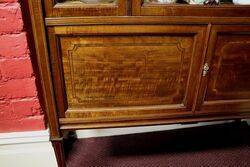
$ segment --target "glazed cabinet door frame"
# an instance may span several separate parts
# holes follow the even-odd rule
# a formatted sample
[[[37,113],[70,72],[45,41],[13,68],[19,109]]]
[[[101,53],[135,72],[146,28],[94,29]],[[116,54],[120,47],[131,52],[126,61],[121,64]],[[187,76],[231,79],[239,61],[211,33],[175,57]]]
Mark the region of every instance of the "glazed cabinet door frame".
[[[249,57],[247,60],[247,51],[246,49],[250,47],[249,40],[250,42],[250,25],[214,25],[211,30],[209,42],[209,46],[207,50],[207,54],[204,63],[209,67],[203,70],[207,70],[206,74],[202,77],[201,84],[199,91],[199,97],[197,105],[196,112],[198,115],[209,114],[238,114],[250,111],[250,94],[249,87],[242,87],[246,85],[243,80],[243,79],[250,75],[250,70],[249,61]],[[248,83],[249,79],[244,81]],[[233,89],[239,89],[238,92]],[[237,54],[240,57],[236,58]],[[244,65],[244,68],[240,67]],[[232,45],[229,47],[230,43]],[[224,74],[226,78],[223,77]],[[237,81],[239,82],[237,86]],[[240,64],[236,62],[240,62]]]
[[[216,6],[216,5],[212,6],[198,5],[180,4],[154,3],[145,2],[145,0],[133,0],[132,3],[132,15],[137,16],[192,16],[213,17],[245,17],[250,16],[250,5],[220,5]]]
[[[116,0],[118,1],[110,4],[85,4],[79,0],[77,1],[57,0],[44,0],[45,14],[46,17],[73,17],[94,16],[122,16],[129,15],[130,13],[130,4],[128,0]]]
[[[207,27],[200,25],[152,25],[107,25],[97,26],[91,25],[93,26],[61,26],[49,27],[48,29],[50,48],[50,52],[52,68],[52,72],[54,80],[55,91],[60,124],[66,126],[60,128],[69,128],[66,124],[84,124],[84,128],[99,127],[107,127],[118,126],[115,122],[123,123],[124,124],[119,126],[146,125],[142,120],[163,120],[167,118],[173,118],[189,116],[193,115],[193,109],[195,108],[195,104],[198,92],[198,82],[200,78],[202,63],[204,47],[203,42],[205,40]],[[87,37],[95,39],[97,37],[105,38],[111,36],[122,38],[124,36],[160,36],[158,37],[166,35],[170,41],[174,37],[182,36],[188,39],[191,37],[193,41],[191,54],[190,67],[188,74],[187,84],[185,88],[185,95],[184,100],[181,104],[163,105],[129,106],[119,107],[79,108],[69,108],[67,101],[65,86],[64,70],[62,60],[62,47],[60,42],[68,38],[74,38],[78,41],[77,37],[83,38]],[[154,124],[153,121],[146,124]]]

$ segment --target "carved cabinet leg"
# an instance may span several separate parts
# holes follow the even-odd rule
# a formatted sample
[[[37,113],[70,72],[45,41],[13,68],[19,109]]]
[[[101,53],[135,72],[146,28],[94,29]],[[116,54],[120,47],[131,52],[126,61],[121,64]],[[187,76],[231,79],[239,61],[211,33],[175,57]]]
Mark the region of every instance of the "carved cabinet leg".
[[[64,150],[63,142],[63,138],[58,138],[60,139],[52,139],[51,142],[52,140],[52,145],[53,145],[57,161],[58,165],[58,167],[66,167],[65,155]]]

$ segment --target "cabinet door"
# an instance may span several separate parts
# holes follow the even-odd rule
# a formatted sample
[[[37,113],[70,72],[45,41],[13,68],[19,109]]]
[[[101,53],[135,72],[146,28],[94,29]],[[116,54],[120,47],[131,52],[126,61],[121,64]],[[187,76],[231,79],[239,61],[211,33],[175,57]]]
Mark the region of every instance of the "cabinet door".
[[[202,103],[201,110],[200,112],[207,112],[211,113],[218,112],[222,113],[223,112],[227,113],[234,112],[241,112],[250,111],[250,26],[243,25],[241,26],[235,26],[231,25],[225,26],[218,26],[213,27],[211,31],[211,35],[209,43],[209,46],[205,63],[209,66],[207,75],[203,77],[203,82],[201,87],[203,94],[202,98],[204,99]]]
[[[43,2],[44,4],[46,17],[64,17],[83,16],[119,16],[128,15],[128,9],[129,5],[127,0],[44,0]]]
[[[66,117],[66,120],[60,119],[64,123],[71,118],[81,119],[85,121],[139,120],[150,119],[163,119],[166,117],[177,117],[191,115],[194,101],[197,91],[198,72],[202,65],[200,61],[203,50],[203,42],[206,32],[206,27],[200,26],[140,25],[125,25],[117,26],[113,25],[105,26],[96,26],[62,26],[49,28],[52,66],[54,82],[58,105],[62,117]],[[64,102],[68,103],[63,106]]]

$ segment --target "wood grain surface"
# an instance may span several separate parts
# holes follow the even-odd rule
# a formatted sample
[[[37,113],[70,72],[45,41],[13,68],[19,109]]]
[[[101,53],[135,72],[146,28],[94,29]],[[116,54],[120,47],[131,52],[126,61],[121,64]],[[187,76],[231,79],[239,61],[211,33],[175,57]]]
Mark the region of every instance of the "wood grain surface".
[[[214,26],[211,31],[210,42],[206,59],[206,62],[210,63],[210,71],[208,76],[204,78],[206,82],[204,90],[204,100],[202,108],[202,112],[214,112],[212,111],[228,112],[232,111],[237,112],[248,112],[250,105],[250,58],[249,54],[250,48],[250,38],[249,34],[250,30],[250,26],[239,26]]]
[[[65,166],[65,161],[63,145],[63,133],[69,130],[99,128],[136,126],[181,123],[191,123],[207,121],[250,118],[250,24],[250,5],[225,5],[213,6],[174,4],[170,5],[148,4],[140,0],[118,0],[113,3],[105,4],[88,4],[75,0],[30,0],[29,3],[38,62],[43,90],[46,114],[48,119],[51,138],[56,153],[59,166]],[[205,63],[209,68],[206,75],[202,75]]]
[[[52,71],[55,81],[58,106],[62,118],[66,111],[66,117],[71,118],[81,117],[86,120],[92,118],[100,119],[104,116],[119,120],[118,116],[125,118],[145,115],[147,117],[154,113],[157,115],[173,115],[173,113],[182,113],[191,112],[197,94],[198,80],[199,76],[191,71],[199,71],[201,67],[201,63],[203,48],[202,41],[206,33],[206,26],[172,26],[162,25],[155,26],[151,25],[147,26],[89,26],[59,27],[49,28],[51,53],[53,65]],[[67,97],[63,96],[65,90]],[[67,104],[63,103],[65,98]],[[61,43],[55,44],[56,41]]]
[[[69,103],[69,107],[110,107],[123,106],[146,105],[169,104],[181,104],[184,99],[193,47],[193,37],[187,37],[151,36],[106,36],[104,37],[70,37],[61,39],[62,52],[65,82],[66,83],[67,97]]]
[[[103,3],[89,4],[84,3],[78,0],[77,1],[73,0],[59,0],[61,1],[55,0],[47,0],[42,2],[44,3],[46,17],[70,17],[75,16],[73,17],[86,16],[120,16],[127,15],[131,12],[129,11],[130,5],[129,0],[117,0],[112,3],[108,3],[104,4]]]

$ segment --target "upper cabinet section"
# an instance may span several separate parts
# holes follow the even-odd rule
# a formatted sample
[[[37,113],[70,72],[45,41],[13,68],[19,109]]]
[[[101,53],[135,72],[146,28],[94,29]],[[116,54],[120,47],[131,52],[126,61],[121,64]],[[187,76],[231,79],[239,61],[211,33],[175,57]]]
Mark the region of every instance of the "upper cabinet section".
[[[211,17],[209,16],[220,17],[246,17],[250,16],[250,5],[237,5],[233,4],[231,0],[231,4],[229,0],[220,0],[220,4],[215,2],[211,4],[207,4],[205,5],[202,3],[206,0],[133,0],[132,3],[132,13],[133,15],[142,16],[206,16]]]
[[[220,4],[209,4],[205,5],[202,3],[206,0],[45,0],[41,1],[44,5],[46,17],[78,17],[101,16],[160,16],[187,16],[228,17],[250,17],[250,5],[243,5],[233,4],[231,0],[220,0]]]
[[[128,0],[45,0],[44,3],[45,8],[46,12],[46,17],[69,17],[88,16],[120,16],[129,15],[129,6]]]

